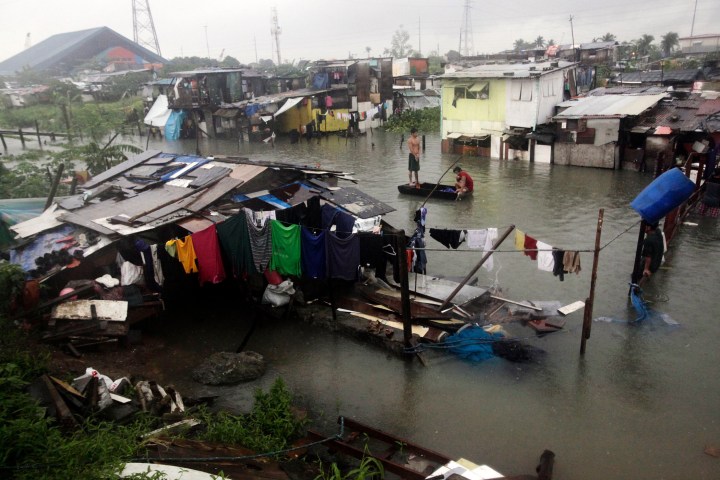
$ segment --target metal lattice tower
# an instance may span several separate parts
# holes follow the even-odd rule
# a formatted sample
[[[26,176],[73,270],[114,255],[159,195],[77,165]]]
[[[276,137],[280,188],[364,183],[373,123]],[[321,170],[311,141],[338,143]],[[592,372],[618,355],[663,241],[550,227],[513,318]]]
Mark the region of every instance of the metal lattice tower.
[[[153,20],[152,14],[150,9],[149,0],[132,0],[133,22],[134,42],[160,55],[161,52]]]
[[[278,24],[277,8],[273,6],[272,11],[272,24],[271,33],[274,37],[275,43],[278,62],[278,66],[281,65],[280,41],[279,37],[281,33],[281,29]]]
[[[471,15],[471,4],[472,0],[465,0],[463,19],[461,30],[461,54],[464,56],[472,56],[474,51],[473,41],[473,37]]]

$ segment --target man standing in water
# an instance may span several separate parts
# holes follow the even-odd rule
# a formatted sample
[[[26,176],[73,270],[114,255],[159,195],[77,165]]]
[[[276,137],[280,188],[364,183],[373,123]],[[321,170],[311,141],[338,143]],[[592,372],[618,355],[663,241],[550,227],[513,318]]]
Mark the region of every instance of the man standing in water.
[[[418,188],[420,188],[419,176],[420,162],[420,142],[418,138],[417,129],[412,127],[411,131],[411,135],[407,142],[407,144],[409,151],[408,167],[409,173],[409,184],[414,185]],[[413,182],[413,171],[415,174],[415,182]]]
[[[641,285],[653,274],[657,271],[662,261],[664,250],[664,240],[661,232],[658,228],[658,222],[646,225],[646,237],[643,243],[641,264],[642,270],[642,277],[638,283]]]

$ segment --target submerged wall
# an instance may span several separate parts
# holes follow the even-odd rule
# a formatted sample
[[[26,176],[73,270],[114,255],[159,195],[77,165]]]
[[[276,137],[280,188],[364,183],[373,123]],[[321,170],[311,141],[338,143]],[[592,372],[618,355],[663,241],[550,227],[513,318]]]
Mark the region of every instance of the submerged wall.
[[[610,143],[599,146],[588,144],[556,143],[554,149],[554,164],[613,169],[615,168],[615,143]]]

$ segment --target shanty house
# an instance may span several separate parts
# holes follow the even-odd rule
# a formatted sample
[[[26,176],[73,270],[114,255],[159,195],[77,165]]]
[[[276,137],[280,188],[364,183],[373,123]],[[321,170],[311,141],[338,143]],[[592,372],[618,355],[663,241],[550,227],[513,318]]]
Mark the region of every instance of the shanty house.
[[[497,158],[519,158],[550,162],[552,138],[541,138],[541,145],[536,145],[538,139],[526,137],[537,130],[539,126],[550,122],[555,111],[555,106],[569,96],[568,85],[574,85],[575,63],[563,61],[550,62],[482,65],[443,75],[441,132],[443,152],[467,153]]]
[[[638,163],[644,158],[645,146],[644,135],[634,137],[633,133],[645,133],[633,128],[643,117],[651,112],[666,95],[664,92],[645,94],[595,95],[562,102],[557,107],[562,110],[553,118],[556,124],[556,133],[553,163],[563,165],[570,165],[614,169],[619,169],[624,160]]]
[[[128,39],[107,27],[99,27],[90,29],[54,35],[30,47],[0,63],[0,75],[10,76],[26,68],[46,72],[51,75],[62,76],[70,74],[81,67],[91,65],[109,72],[113,71],[143,69],[157,69],[167,62],[164,58]]]

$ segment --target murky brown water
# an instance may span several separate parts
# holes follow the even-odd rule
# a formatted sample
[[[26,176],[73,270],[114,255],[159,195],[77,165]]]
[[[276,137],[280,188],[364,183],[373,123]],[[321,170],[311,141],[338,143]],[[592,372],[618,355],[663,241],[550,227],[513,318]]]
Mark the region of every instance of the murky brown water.
[[[327,418],[330,430],[337,414],[353,417],[446,454],[488,464],[506,475],[532,473],[543,448],[557,453],[554,479],[720,479],[720,460],[702,453],[706,445],[720,446],[720,374],[718,303],[720,231],[717,220],[689,217],[697,226],[685,226],[672,244],[665,267],[646,289],[647,297],[659,299],[652,307],[678,321],[679,328],[657,321],[635,324],[595,322],[584,359],[579,356],[581,311],[570,315],[564,332],[538,338],[527,328],[527,342],[548,352],[538,363],[520,365],[497,359],[475,365],[449,355],[431,354],[429,367],[406,362],[376,348],[302,324],[274,321],[259,325],[247,348],[262,353],[269,362],[270,372],[257,384],[218,388],[200,387],[190,381],[187,359],[168,358],[167,371],[197,393],[223,395],[221,406],[240,407],[252,396],[252,388],[269,385],[280,375],[298,396]],[[476,181],[475,199],[457,204],[430,200],[428,222],[431,227],[501,228],[510,224],[555,247],[592,249],[599,207],[606,209],[602,245],[639,220],[628,204],[652,178],[630,171],[614,171],[470,158],[462,162]],[[387,217],[393,225],[412,230],[412,214],[421,202],[397,194],[396,184],[407,180],[407,148],[399,148],[400,136],[376,131],[358,140],[336,138],[290,145],[280,140],[276,146],[215,141],[201,143],[202,154],[230,154],[354,171],[362,189],[398,209]],[[506,298],[557,301],[566,304],[588,297],[592,254],[584,253],[582,274],[559,281],[516,252],[496,255],[494,272],[480,271],[481,285],[502,285]],[[636,226],[601,251],[594,317],[636,318],[626,295],[637,236]],[[213,351],[235,348],[247,329],[240,313],[219,320],[197,312],[192,336],[183,331],[166,342],[186,346],[189,358],[201,358]],[[464,275],[480,254],[451,252],[429,252],[428,273]],[[440,154],[439,136],[428,136],[420,174],[422,181],[435,181],[457,157]],[[151,143],[151,148],[188,153],[196,151],[195,142]],[[440,247],[432,239],[428,247]]]

